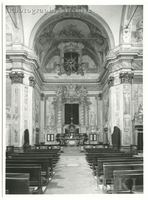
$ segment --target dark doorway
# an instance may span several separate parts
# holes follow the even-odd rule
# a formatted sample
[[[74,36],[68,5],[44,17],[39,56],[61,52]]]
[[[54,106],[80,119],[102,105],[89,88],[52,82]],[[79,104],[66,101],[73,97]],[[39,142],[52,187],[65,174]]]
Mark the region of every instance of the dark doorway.
[[[71,124],[71,116],[73,119],[73,124],[78,125],[79,123],[79,104],[65,104],[65,124]]]
[[[138,150],[143,150],[143,132],[138,132]]]

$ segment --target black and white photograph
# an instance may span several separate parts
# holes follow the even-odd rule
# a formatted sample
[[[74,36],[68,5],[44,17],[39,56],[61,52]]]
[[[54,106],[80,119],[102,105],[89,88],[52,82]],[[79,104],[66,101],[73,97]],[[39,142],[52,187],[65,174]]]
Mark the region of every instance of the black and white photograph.
[[[28,195],[34,198],[38,195],[50,198],[58,194],[62,199],[62,195],[94,195],[96,199],[110,197],[115,194],[119,196],[144,194],[144,151],[143,88],[143,70],[146,66],[143,59],[145,27],[144,14],[145,4],[136,4],[126,5],[124,1],[120,4],[102,4],[91,5],[91,1],[86,5],[74,5],[74,0],[72,5],[50,5],[50,1],[44,5],[33,4],[20,5],[13,0],[10,4],[3,4],[3,45],[4,49],[3,86],[3,112],[4,116],[3,137],[4,164],[3,181],[3,196],[8,197],[12,195]]]

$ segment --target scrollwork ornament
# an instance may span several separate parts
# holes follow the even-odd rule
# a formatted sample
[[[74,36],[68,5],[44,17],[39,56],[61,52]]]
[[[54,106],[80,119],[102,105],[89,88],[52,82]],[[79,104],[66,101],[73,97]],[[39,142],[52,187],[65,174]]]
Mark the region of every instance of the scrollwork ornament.
[[[22,72],[11,72],[9,75],[9,76],[11,80],[12,84],[17,84],[15,83],[19,84],[21,83],[22,84],[23,83],[24,73]]]
[[[119,78],[121,79],[121,83],[130,83],[131,85],[132,81],[132,78],[133,80],[134,74],[133,73],[125,72],[121,73],[120,72]]]

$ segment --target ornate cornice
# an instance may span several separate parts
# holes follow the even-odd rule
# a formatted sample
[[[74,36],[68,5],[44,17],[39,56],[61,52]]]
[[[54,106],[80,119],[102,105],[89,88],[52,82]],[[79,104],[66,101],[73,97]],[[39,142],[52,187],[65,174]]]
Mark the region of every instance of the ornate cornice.
[[[33,87],[34,87],[36,82],[34,77],[32,76],[30,77],[29,78],[29,85]]]
[[[10,80],[11,78],[11,83],[14,84],[14,83],[17,84],[15,83],[19,84],[21,83],[22,84],[23,83],[24,73],[22,72],[12,72],[9,74]]]
[[[131,85],[134,74],[130,72],[124,72],[119,74],[119,78],[121,79],[121,83],[130,83]]]
[[[114,76],[113,78],[112,76],[108,78],[108,82],[109,88],[114,85]]]

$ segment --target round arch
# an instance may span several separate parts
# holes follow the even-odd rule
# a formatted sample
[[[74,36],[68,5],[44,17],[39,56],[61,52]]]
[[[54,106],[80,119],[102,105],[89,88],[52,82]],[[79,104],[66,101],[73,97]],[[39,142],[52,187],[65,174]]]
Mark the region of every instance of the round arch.
[[[44,28],[48,25],[52,23],[58,21],[56,22],[66,19],[77,19],[85,22],[86,24],[87,22],[91,23],[99,29],[100,29],[103,34],[107,37],[108,41],[109,49],[113,49],[115,47],[115,43],[114,39],[113,34],[110,28],[103,18],[101,17],[97,14],[91,11],[91,12],[78,13],[68,12],[70,13],[62,12],[52,12],[47,14],[40,18],[33,28],[30,35],[29,42],[29,47],[34,50],[34,46],[35,40],[39,35]]]

